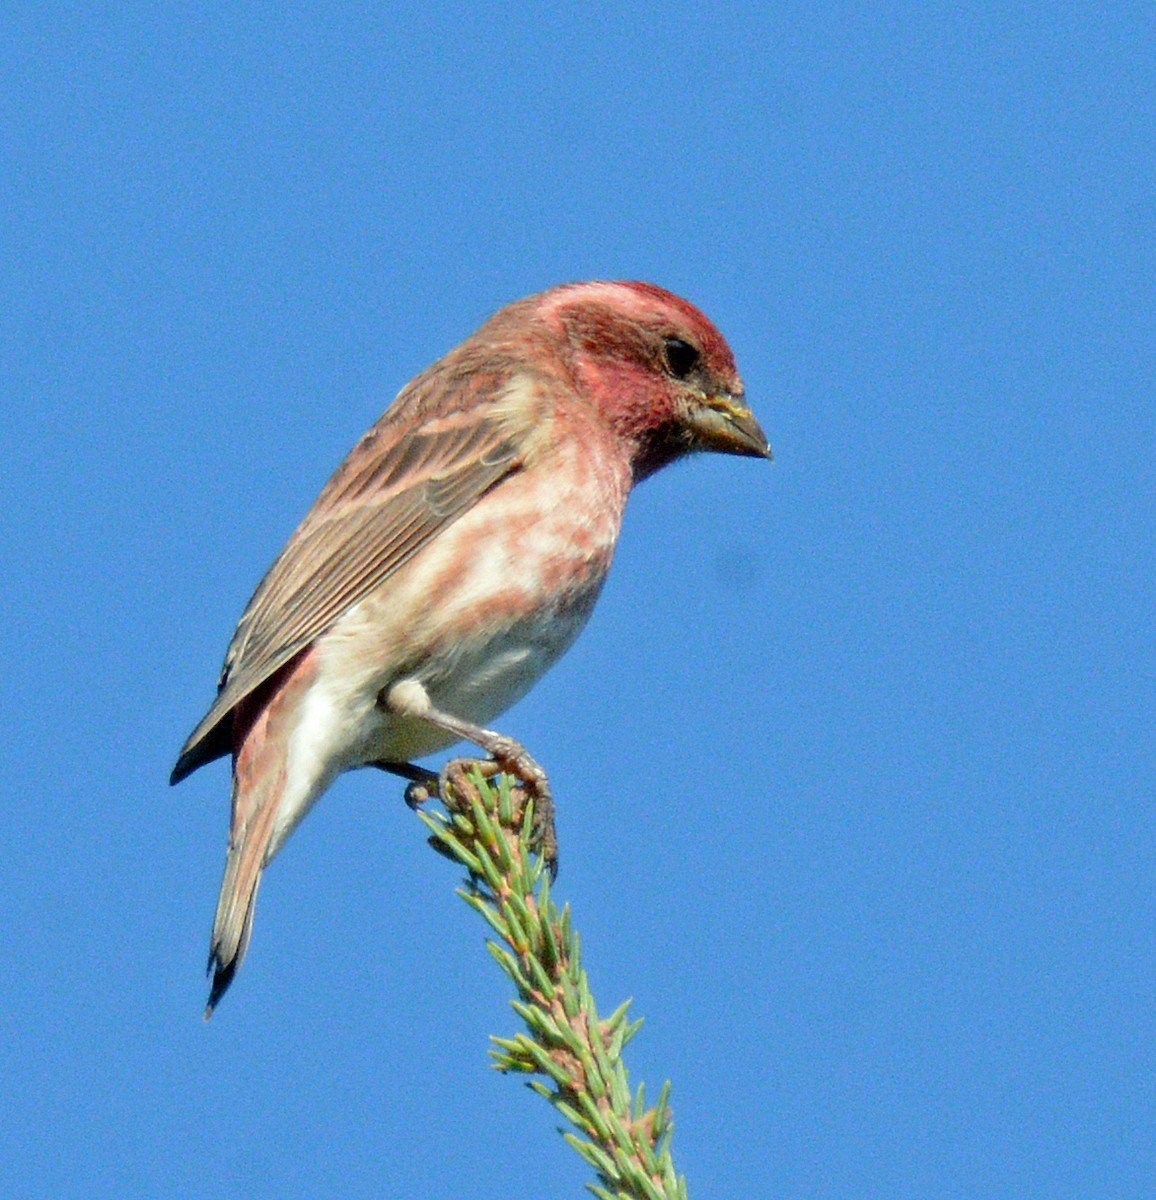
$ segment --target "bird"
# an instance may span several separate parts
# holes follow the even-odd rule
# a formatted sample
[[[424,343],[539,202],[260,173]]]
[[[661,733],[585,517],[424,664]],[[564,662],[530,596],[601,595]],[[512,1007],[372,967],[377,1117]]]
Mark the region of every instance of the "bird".
[[[414,762],[463,740],[473,743],[534,790],[539,850],[553,871],[558,857],[547,775],[520,743],[488,727],[562,655],[588,620],[610,566],[631,488],[676,459],[700,451],[770,459],[768,440],[748,406],[732,351],[714,324],[694,305],[660,286],[635,280],[564,283],[509,304],[408,384],[344,459],[253,593],[228,646],[215,700],[180,750],[170,784],[223,756],[232,758],[231,817],[224,874],[210,938],[208,1019],[247,955],[261,874],[317,800],[341,772],[378,766],[414,781],[433,776]]]

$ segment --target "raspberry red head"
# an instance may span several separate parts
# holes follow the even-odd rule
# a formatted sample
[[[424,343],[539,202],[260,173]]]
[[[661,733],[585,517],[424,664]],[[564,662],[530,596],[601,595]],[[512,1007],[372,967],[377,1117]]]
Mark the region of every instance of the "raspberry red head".
[[[767,441],[743,400],[744,391],[729,345],[711,321],[689,302],[655,285],[639,282],[597,282],[562,286],[540,296],[540,314],[562,332],[569,363],[581,387],[628,449],[635,483],[684,453],[701,450],[770,457]]]

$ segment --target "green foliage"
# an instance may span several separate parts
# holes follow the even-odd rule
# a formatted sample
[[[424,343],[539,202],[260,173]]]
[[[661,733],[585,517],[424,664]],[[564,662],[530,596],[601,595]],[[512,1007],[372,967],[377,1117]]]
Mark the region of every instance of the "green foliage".
[[[531,851],[533,812],[523,792],[504,775],[489,783],[474,772],[456,773],[442,789],[446,815],[418,813],[431,831],[434,848],[465,866],[469,879],[459,895],[486,920],[494,936],[486,943],[491,954],[513,983],[518,996],[510,1003],[525,1024],[525,1030],[510,1038],[493,1037],[496,1069],[536,1076],[528,1084],[551,1103],[577,1132],[563,1131],[564,1138],[596,1172],[597,1182],[586,1185],[602,1200],[686,1200],[686,1179],[676,1176],[669,1149],[672,1126],[668,1084],[663,1087],[655,1105],[647,1109],[643,1086],[632,1096],[621,1053],[642,1022],[627,1020],[628,1001],[600,1020],[580,958],[579,938],[572,928],[568,904],[560,913],[551,898],[548,874]]]

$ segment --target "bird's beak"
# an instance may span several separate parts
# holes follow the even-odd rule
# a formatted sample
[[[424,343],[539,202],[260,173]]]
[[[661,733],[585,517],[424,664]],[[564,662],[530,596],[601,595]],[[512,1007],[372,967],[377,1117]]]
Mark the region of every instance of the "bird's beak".
[[[741,396],[722,393],[704,396],[701,403],[695,406],[689,416],[687,426],[696,447],[705,450],[744,456],[773,458],[766,436]]]

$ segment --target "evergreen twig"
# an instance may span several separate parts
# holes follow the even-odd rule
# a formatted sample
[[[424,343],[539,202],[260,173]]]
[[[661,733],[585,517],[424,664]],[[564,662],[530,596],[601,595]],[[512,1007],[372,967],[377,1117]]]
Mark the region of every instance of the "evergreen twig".
[[[430,831],[435,849],[465,866],[469,878],[458,894],[485,919],[494,935],[486,945],[518,992],[511,1004],[527,1028],[511,1038],[493,1037],[492,1057],[497,1070],[535,1075],[528,1085],[548,1100],[578,1132],[562,1131],[565,1139],[596,1172],[597,1182],[586,1185],[601,1200],[686,1200],[686,1179],[675,1174],[669,1146],[673,1126],[666,1083],[653,1107],[646,1107],[643,1085],[632,1096],[621,1052],[643,1022],[627,1020],[628,1001],[600,1020],[580,959],[579,938],[572,928],[568,904],[560,912],[552,901],[547,871],[529,849],[533,812],[522,790],[505,775],[488,782],[475,770],[455,773],[442,798],[446,814],[418,812]]]

